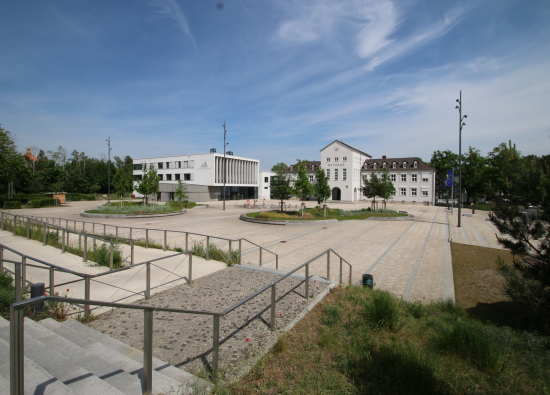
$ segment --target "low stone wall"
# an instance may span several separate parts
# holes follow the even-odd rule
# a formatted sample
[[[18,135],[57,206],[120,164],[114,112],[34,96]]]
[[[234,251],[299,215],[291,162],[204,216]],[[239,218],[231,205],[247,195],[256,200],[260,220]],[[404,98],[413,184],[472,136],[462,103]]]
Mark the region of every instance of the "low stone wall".
[[[173,212],[153,214],[139,215],[114,214],[95,214],[83,212],[80,213],[80,216],[84,217],[97,218],[141,218],[162,217],[180,215],[186,213],[188,209],[181,209],[183,210]]]
[[[240,214],[240,219],[244,221],[255,223],[274,225],[300,226],[305,225],[326,225],[338,222],[336,219],[320,220],[309,220],[305,221],[297,220],[277,220],[261,219],[257,219],[249,217],[244,214]]]
[[[414,220],[414,215],[408,214],[407,216],[401,217],[371,217],[364,219],[366,220],[379,221],[410,221]]]

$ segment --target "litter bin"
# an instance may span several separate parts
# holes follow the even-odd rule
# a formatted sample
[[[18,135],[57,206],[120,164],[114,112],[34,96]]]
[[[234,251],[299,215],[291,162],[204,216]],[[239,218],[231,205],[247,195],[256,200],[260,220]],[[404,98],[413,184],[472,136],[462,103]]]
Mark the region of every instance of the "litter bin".
[[[31,285],[31,298],[39,297],[44,295],[45,293],[45,287],[44,283],[36,283]],[[40,302],[42,303],[33,306],[34,311],[36,314],[40,314],[44,306],[44,302]]]
[[[362,285],[369,288],[373,289],[374,284],[373,279],[373,275],[369,274],[363,274],[362,277]]]

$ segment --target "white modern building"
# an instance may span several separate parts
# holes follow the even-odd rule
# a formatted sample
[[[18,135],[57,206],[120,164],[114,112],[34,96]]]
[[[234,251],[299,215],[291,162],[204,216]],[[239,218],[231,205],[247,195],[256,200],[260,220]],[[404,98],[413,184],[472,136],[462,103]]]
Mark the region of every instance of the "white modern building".
[[[387,158],[384,156],[380,159],[369,159],[364,161],[361,172],[362,176],[370,178],[373,172],[378,172],[385,168],[388,172],[391,180],[395,186],[396,194],[393,200],[403,202],[428,202],[432,205],[435,204],[435,198],[436,176],[435,169],[416,157],[404,158]]]
[[[211,149],[210,153],[189,155],[134,159],[134,178],[137,184],[142,178],[145,170],[153,166],[160,177],[159,193],[151,198],[161,201],[173,201],[176,188],[179,180],[184,182],[189,201],[199,201],[222,200],[224,180],[224,156]],[[231,150],[225,158],[225,179],[226,183],[225,194],[226,200],[247,199],[257,199],[259,182],[259,160],[233,156]],[[138,192],[134,191],[135,197],[143,197]]]
[[[276,174],[275,172],[269,171],[263,171],[265,172],[260,172],[260,178],[258,194],[258,198],[261,199],[267,199],[265,200],[271,199],[271,181]]]
[[[362,199],[362,195],[361,191],[362,185],[361,171],[363,164],[366,160],[371,159],[370,155],[346,144],[341,141],[336,140],[321,150],[321,161],[320,165],[325,171],[332,193],[331,200],[338,201],[358,201]]]

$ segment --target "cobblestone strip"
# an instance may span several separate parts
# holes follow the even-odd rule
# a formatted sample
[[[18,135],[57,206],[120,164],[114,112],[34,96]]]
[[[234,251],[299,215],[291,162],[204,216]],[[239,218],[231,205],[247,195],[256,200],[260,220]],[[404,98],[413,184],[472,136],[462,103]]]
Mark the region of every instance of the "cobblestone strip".
[[[443,289],[442,296],[443,300],[451,300],[455,303],[454,280],[453,275],[452,260],[451,249],[449,239],[450,234],[449,231],[449,225],[445,229],[444,257],[443,266]],[[449,223],[448,212],[446,214],[446,220],[447,224]]]
[[[416,223],[414,222],[409,226],[408,226],[402,234],[390,245],[382,255],[380,255],[378,259],[367,269],[366,273],[371,273],[374,269],[383,259],[389,252],[401,239]]]
[[[485,239],[481,234],[477,228],[472,221],[468,217],[464,217],[470,226],[471,228],[475,233],[477,237],[485,247],[489,248],[489,245]]]

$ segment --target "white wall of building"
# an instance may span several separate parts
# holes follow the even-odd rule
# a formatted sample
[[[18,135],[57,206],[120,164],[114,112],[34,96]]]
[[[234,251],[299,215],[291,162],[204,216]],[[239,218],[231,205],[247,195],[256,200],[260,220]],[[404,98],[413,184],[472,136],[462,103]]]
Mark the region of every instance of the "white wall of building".
[[[259,177],[259,181],[258,198],[261,199],[270,199],[271,193],[270,183],[271,177],[275,176],[275,172],[267,172],[263,171],[265,172],[260,172]]]

